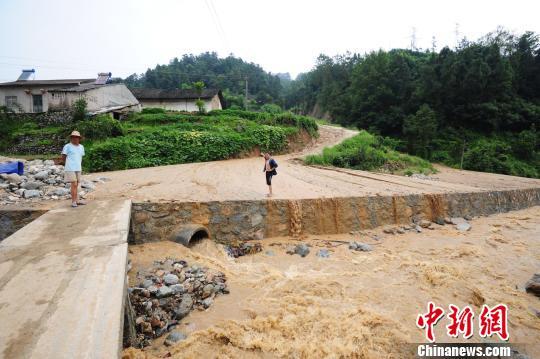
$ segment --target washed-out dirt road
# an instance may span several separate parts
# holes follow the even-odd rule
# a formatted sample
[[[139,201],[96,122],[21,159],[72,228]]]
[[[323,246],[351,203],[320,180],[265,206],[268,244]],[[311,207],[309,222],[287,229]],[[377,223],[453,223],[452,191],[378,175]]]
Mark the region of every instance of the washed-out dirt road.
[[[441,166],[436,166],[439,172],[430,180],[364,171],[313,167],[304,165],[296,159],[311,153],[318,153],[325,147],[334,145],[356,134],[356,131],[330,126],[320,126],[320,137],[304,151],[275,157],[279,165],[278,174],[273,181],[275,199],[287,199],[387,195],[402,195],[420,193],[474,192],[479,191],[536,188],[540,187],[540,180],[451,169]],[[185,164],[117,171],[90,175],[94,177],[105,176],[112,180],[101,186],[89,197],[98,199],[126,198],[138,201],[193,201],[197,202],[229,200],[249,200],[264,199],[267,191],[263,169],[264,163],[262,157],[209,162]]]

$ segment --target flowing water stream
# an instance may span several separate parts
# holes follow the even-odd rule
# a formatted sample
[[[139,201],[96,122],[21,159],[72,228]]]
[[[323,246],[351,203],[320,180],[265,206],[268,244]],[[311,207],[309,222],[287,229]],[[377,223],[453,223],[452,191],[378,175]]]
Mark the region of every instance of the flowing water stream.
[[[387,235],[378,230],[363,234],[304,236],[301,241],[311,245],[311,251],[306,258],[285,253],[287,246],[298,244],[299,240],[292,238],[272,238],[261,240],[265,250],[257,254],[234,259],[226,255],[221,245],[208,240],[189,248],[167,241],[130,246],[130,257],[134,266],[129,276],[132,282],[137,269],[151,266],[152,261],[172,256],[221,271],[227,275],[230,294],[218,296],[209,310],[193,312],[181,322],[178,330],[188,335],[187,339],[172,347],[163,346],[163,338],[155,340],[152,346],[142,350],[130,348],[123,351],[124,358],[324,358],[405,358],[413,356],[411,343],[425,342],[423,331],[415,326],[416,315],[424,312],[428,300],[447,308],[449,304],[471,305],[478,314],[482,305],[508,304],[510,342],[524,344],[532,358],[540,353],[540,321],[534,310],[540,310],[540,300],[523,290],[524,283],[535,273],[540,272],[540,206],[529,209],[472,220],[472,230],[459,233],[451,224],[418,233]],[[354,240],[372,244],[373,252],[353,252],[342,242]],[[456,341],[446,337],[444,324],[439,324],[435,333],[443,342]],[[322,248],[330,250],[330,258],[318,258],[315,253]],[[375,241],[367,234],[378,234],[383,240]],[[296,213],[300,209],[291,202],[291,212]],[[470,341],[479,343],[480,339],[476,334]],[[439,202],[433,198],[433,207]]]

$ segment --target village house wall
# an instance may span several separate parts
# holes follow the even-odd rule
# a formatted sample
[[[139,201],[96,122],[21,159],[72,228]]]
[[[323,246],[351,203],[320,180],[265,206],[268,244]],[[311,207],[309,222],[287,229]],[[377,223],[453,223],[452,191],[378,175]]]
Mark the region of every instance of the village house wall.
[[[199,110],[196,104],[196,99],[187,99],[183,100],[179,99],[171,100],[160,100],[140,99],[139,101],[143,107],[155,107],[173,111],[180,111],[195,112]],[[219,98],[216,94],[213,98],[209,99],[203,99],[206,112],[218,109],[222,109],[221,104]]]
[[[26,87],[17,86],[0,88],[0,106],[7,106],[6,97],[12,96],[16,96],[17,100],[16,101],[21,108],[22,112],[29,113],[34,112],[33,107],[33,99],[32,95],[42,95],[42,112],[46,112],[49,108],[50,90],[59,89],[66,86],[65,85],[51,86],[52,85],[42,86],[31,86]]]
[[[138,106],[138,101],[124,84],[113,84],[94,88],[81,92],[69,91],[52,91],[49,101],[49,106],[51,110],[56,110],[70,108],[79,98],[85,98],[87,102],[87,110],[90,112],[94,112],[104,108],[109,108],[117,106],[127,105]]]

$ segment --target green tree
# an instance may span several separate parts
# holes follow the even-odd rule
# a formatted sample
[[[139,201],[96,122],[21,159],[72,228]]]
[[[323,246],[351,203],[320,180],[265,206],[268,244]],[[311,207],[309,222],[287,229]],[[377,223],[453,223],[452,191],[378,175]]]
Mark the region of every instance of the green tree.
[[[205,87],[205,86],[204,82],[200,81],[199,81],[192,83],[192,87],[196,90],[198,96],[198,100],[196,101],[196,105],[198,108],[199,113],[204,113],[205,111],[205,104],[203,100],[201,100],[202,93]]]
[[[262,106],[261,106],[260,110],[263,112],[271,113],[274,114],[278,114],[283,112],[283,110],[279,105],[273,104],[266,104]]]
[[[405,120],[403,124],[403,132],[407,140],[407,145],[410,153],[419,155],[425,158],[429,158],[431,150],[430,145],[435,137],[437,130],[437,115],[429,106],[424,104],[419,109],[414,115],[409,115]]]
[[[540,147],[539,136],[534,125],[532,125],[530,130],[525,130],[520,132],[517,137],[512,146],[514,154],[519,158],[526,159],[534,159]]]
[[[198,94],[199,100],[205,87],[205,83],[202,81],[197,81],[192,84],[192,88],[194,88]]]
[[[225,92],[226,91],[235,96],[243,95],[245,88],[244,78],[249,77],[249,91],[254,97],[258,107],[266,103],[273,103],[282,104],[283,98],[282,86],[280,76],[284,78],[283,82],[289,82],[286,77],[275,75],[265,71],[260,66],[231,55],[221,59],[215,52],[206,52],[196,55],[190,54],[175,58],[165,65],[159,65],[152,69],[148,69],[144,74],[138,75],[134,74],[125,79],[125,83],[130,87],[138,87],[172,89],[178,88],[180,84],[189,84],[202,78],[208,88],[217,88]]]
[[[82,97],[80,98],[74,102],[72,110],[73,112],[72,118],[74,122],[77,122],[85,119],[86,117],[87,107],[87,103],[86,98]]]

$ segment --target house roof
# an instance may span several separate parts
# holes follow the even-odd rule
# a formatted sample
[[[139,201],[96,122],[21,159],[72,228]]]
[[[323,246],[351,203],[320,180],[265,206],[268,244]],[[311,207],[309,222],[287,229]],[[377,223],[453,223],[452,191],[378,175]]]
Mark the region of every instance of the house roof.
[[[213,98],[217,94],[223,102],[222,95],[220,90],[216,89],[203,89],[199,96],[199,91],[192,89],[161,89],[139,88],[129,88],[133,94],[138,100],[151,99],[157,100],[196,99],[200,98],[205,99]]]
[[[71,87],[55,89],[54,90],[50,90],[50,92],[82,92],[93,89],[107,86],[124,85],[119,83],[111,84],[98,84],[91,82],[93,83],[83,83],[83,84]]]
[[[86,83],[90,83],[95,81],[95,79],[61,79],[57,80],[30,80],[14,81],[10,82],[0,83],[0,87],[18,87],[41,86],[48,86],[55,85],[53,86],[63,85],[70,86],[77,85]]]

